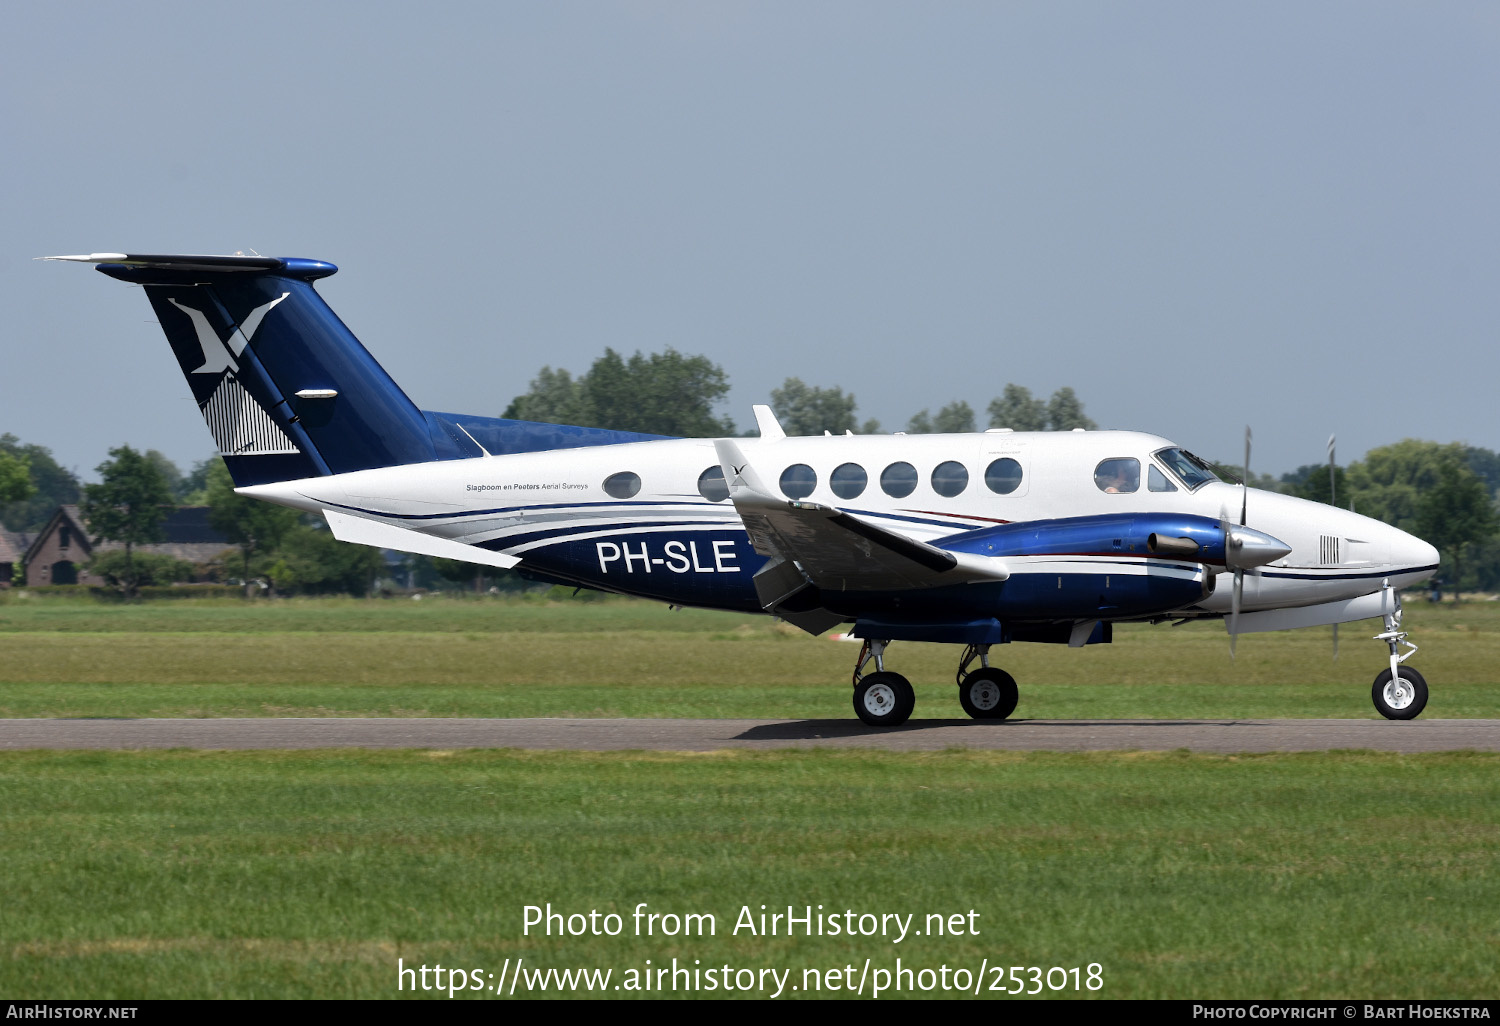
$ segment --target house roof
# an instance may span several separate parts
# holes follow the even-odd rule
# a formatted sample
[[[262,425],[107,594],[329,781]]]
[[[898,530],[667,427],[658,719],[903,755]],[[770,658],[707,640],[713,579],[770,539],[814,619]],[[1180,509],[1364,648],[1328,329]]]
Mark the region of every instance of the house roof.
[[[164,542],[137,546],[142,551],[162,553],[194,563],[211,562],[233,545],[222,533],[211,527],[208,521],[210,506],[170,508],[163,523]],[[29,541],[25,551],[25,560],[29,563],[35,551],[56,529],[60,521],[66,519],[76,531],[84,561],[95,551],[109,551],[125,547],[120,542],[108,541],[94,545],[77,505],[67,504],[59,507],[41,531]]]
[[[30,564],[37,551],[41,548],[45,541],[56,529],[60,521],[66,519],[77,533],[79,544],[85,559],[92,553],[92,545],[80,515],[78,505],[66,504],[59,507],[45,525],[31,540],[26,550],[24,558],[26,563]]]
[[[22,560],[31,540],[30,536],[22,532],[12,532],[0,528],[0,563],[14,563]]]

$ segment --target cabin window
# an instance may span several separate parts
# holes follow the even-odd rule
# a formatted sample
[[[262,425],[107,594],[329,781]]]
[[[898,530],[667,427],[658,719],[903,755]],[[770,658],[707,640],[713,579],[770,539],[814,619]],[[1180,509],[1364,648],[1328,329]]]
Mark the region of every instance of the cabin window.
[[[58,547],[64,550],[70,546],[71,536],[69,525],[65,524],[60,524],[58,532]]]
[[[915,467],[908,462],[897,462],[890,465],[882,472],[880,480],[882,490],[891,497],[903,498],[913,493],[919,478]]]
[[[610,496],[617,499],[627,499],[633,497],[641,490],[641,479],[636,473],[626,471],[611,475],[604,480],[602,488]]]
[[[841,499],[853,499],[862,494],[868,483],[867,473],[863,467],[854,463],[846,463],[837,467],[830,476],[830,489]]]
[[[721,466],[715,465],[704,470],[697,480],[698,493],[711,502],[720,502],[729,498],[728,488]]]
[[[1174,492],[1178,490],[1156,466],[1150,465],[1148,475],[1148,490],[1152,492]]]
[[[1094,478],[1097,488],[1107,493],[1130,493],[1138,490],[1139,484],[1140,462],[1134,458],[1115,458],[1101,461],[1096,468]]]
[[[792,499],[805,498],[813,492],[817,484],[817,473],[807,464],[795,464],[786,468],[781,475],[779,481],[782,492]]]
[[[954,497],[963,492],[967,486],[969,477],[967,469],[963,464],[956,461],[945,461],[934,469],[931,476],[931,484],[934,491],[942,497]]]
[[[1008,457],[1003,457],[990,462],[985,472],[985,483],[990,490],[998,494],[1010,494],[1020,486],[1022,479],[1022,468],[1016,460]]]

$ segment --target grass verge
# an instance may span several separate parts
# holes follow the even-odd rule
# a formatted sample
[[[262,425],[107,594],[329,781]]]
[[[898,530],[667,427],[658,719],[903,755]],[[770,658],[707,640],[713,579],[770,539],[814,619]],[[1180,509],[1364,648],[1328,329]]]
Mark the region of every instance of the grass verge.
[[[508,957],[535,967],[625,969],[681,962],[801,971],[859,965],[923,967],[1103,965],[1105,997],[1492,997],[1500,937],[1500,757],[1485,754],[1397,755],[1358,753],[1270,755],[786,752],[706,754],[335,751],[303,753],[0,753],[0,991],[12,997],[396,997],[396,961],[498,972]],[[742,906],[884,913],[976,913],[977,936],[765,937],[731,933]],[[523,936],[523,905],[548,903],[565,912],[619,912],[627,925],[621,937]],[[714,937],[632,937],[629,914],[640,901],[651,911],[714,914]]]
[[[0,716],[428,716],[847,717],[854,646],[812,637],[765,617],[668,609],[645,602],[550,603],[454,600],[237,602],[185,601],[142,606],[13,601],[0,606]],[[1221,627],[1121,625],[1113,645],[1074,650],[1060,646],[1019,644],[995,649],[995,661],[1016,676],[1022,689],[1018,716],[1038,718],[1375,717],[1368,684],[1384,664],[1382,647],[1368,640],[1374,623],[1345,626],[1341,660],[1333,662],[1328,629],[1246,636],[1233,663]],[[1494,666],[1500,663],[1500,605],[1477,603],[1458,607],[1415,606],[1407,619],[1422,650],[1412,661],[1433,687],[1428,717],[1500,717]],[[957,647],[898,643],[890,652],[892,667],[908,675],[919,691],[918,718],[961,716],[952,683]]]

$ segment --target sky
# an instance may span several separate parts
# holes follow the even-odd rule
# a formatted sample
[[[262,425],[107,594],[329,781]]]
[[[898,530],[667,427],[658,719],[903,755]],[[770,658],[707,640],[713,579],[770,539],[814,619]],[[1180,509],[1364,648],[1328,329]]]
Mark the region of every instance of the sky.
[[[964,398],[979,412],[1012,381],[1042,396],[1071,385],[1099,425],[1158,432],[1210,458],[1239,462],[1245,425],[1254,426],[1254,471],[1279,473],[1324,460],[1327,437],[1337,432],[1340,463],[1407,436],[1500,448],[1495,409],[1500,252],[1500,7],[1491,3],[1103,3],[663,2],[206,4],[137,2],[13,4],[0,39],[0,304],[0,430],[43,445],[86,479],[116,444],[159,449],[186,469],[214,448],[142,293],[78,265],[34,262],[38,255],[97,252],[249,252],[330,260],[342,269],[318,289],[421,408],[497,416],[545,364],[582,373],[606,348],[705,354],[729,374],[727,412],[741,427],[787,376],[854,393],[859,415],[898,430],[916,411]]]

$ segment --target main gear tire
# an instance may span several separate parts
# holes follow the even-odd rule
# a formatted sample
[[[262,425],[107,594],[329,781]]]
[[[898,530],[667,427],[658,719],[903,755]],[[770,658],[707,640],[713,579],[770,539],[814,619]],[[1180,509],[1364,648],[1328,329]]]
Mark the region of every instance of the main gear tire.
[[[1013,676],[993,666],[976,670],[966,675],[959,687],[960,704],[968,715],[975,719],[989,719],[1002,720],[1009,717],[1018,704],[1018,688]]]
[[[894,726],[902,724],[910,717],[915,705],[914,689],[907,679],[897,673],[882,671],[863,676],[854,688],[853,703],[856,714],[865,723],[872,726]]]

